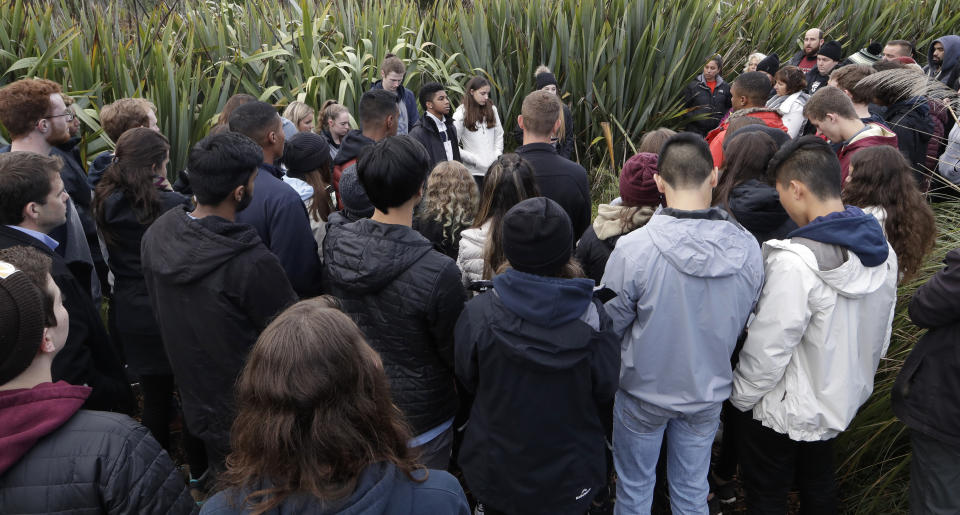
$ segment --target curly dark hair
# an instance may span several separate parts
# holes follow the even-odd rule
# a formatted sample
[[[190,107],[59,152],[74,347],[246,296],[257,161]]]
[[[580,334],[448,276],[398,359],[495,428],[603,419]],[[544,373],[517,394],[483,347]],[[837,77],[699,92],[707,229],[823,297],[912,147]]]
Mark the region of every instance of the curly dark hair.
[[[235,495],[242,496],[245,507],[255,515],[271,511],[291,495],[305,493],[320,501],[341,499],[352,493],[363,470],[378,462],[392,463],[413,481],[425,481],[427,474],[420,472],[412,449],[406,446],[411,434],[399,410],[392,402],[387,378],[378,354],[365,341],[362,333],[353,321],[337,308],[337,301],[333,297],[323,296],[302,301],[287,309],[268,325],[251,350],[236,387],[238,411],[231,432],[232,451],[226,459],[227,469],[219,481]]]
[[[8,131],[13,138],[25,135],[31,132],[38,121],[47,116],[50,108],[50,95],[62,93],[60,85],[52,81],[44,79],[21,79],[0,89],[0,121]]]
[[[881,207],[886,213],[884,228],[888,240],[896,253],[902,281],[907,281],[915,275],[922,264],[924,256],[931,251],[935,243],[937,230],[933,212],[916,185],[910,164],[896,147],[882,145],[861,149],[852,156],[850,164],[851,170],[842,194],[844,203],[862,207]]]
[[[786,85],[787,95],[795,93],[804,89],[807,85],[805,76],[801,70],[795,66],[785,66],[777,71],[774,77],[775,81],[783,82]]]

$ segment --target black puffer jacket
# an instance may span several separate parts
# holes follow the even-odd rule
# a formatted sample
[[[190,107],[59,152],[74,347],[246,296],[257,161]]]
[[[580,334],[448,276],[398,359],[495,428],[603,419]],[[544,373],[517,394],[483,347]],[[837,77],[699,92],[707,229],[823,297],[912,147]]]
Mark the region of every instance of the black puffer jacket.
[[[620,344],[602,304],[593,297],[591,280],[548,278],[510,270],[493,278],[494,291],[482,294],[469,302],[456,326],[456,372],[466,389],[476,394],[459,459],[467,483],[476,498],[502,512],[530,514],[584,514],[606,479],[604,429],[600,414],[602,407],[611,402],[619,384]]]
[[[894,412],[908,427],[952,446],[960,446],[960,344],[960,248],[947,253],[945,267],[914,293],[909,306],[910,319],[918,326],[929,330],[914,347],[905,361],[892,390],[891,397]]]
[[[141,267],[140,248],[143,235],[149,226],[140,223],[134,210],[122,192],[116,191],[104,200],[103,207],[105,223],[98,228],[104,234],[109,257],[108,264],[115,278],[110,307],[113,313],[119,338],[124,348],[128,365],[138,374],[172,374],[160,335],[160,330],[147,291]],[[163,212],[180,205],[190,207],[189,199],[177,192],[159,192]]]
[[[7,514],[189,514],[198,511],[184,479],[167,454],[143,426],[126,416],[107,412],[78,410],[89,388],[60,383],[41,383],[32,388],[0,392],[0,421],[0,441],[5,442],[0,452],[0,511]]]
[[[779,201],[779,196],[775,188],[756,179],[751,179],[736,186],[731,190],[728,201],[728,210],[738,222],[754,236],[760,244],[770,239],[784,239],[788,233],[797,228],[796,223],[791,220]]]
[[[351,315],[366,336],[369,343],[380,355],[390,382],[393,401],[403,411],[416,436],[454,417],[457,405],[453,368],[454,327],[465,301],[460,272],[454,260],[435,251],[429,241],[409,227],[384,224],[364,219],[352,223],[328,225],[324,244],[323,291],[341,299],[344,311]]]
[[[915,97],[890,105],[884,115],[886,124],[897,136],[898,147],[911,164],[914,170],[914,174],[918,181],[926,182],[926,177],[921,170],[925,170],[927,146],[934,129],[926,99],[922,97]]]
[[[89,385],[93,390],[83,408],[107,411],[115,411],[132,414],[137,406],[118,354],[102,322],[98,308],[94,304],[87,289],[73,274],[78,272],[85,277],[89,277],[91,267],[81,262],[75,262],[71,269],[62,257],[37,239],[15,229],[0,224],[0,248],[19,246],[33,247],[53,259],[51,275],[63,295],[63,303],[69,315],[69,332],[65,345],[54,358],[52,368],[53,380],[62,380],[74,385]]]
[[[693,109],[690,115],[708,114],[709,118],[692,122],[687,125],[686,129],[704,136],[719,125],[721,119],[732,108],[730,85],[724,81],[722,77],[717,76],[715,88],[712,92],[701,74],[685,88],[684,93],[685,107]]]
[[[459,253],[459,244],[464,227],[455,232],[452,239],[445,235],[445,228],[436,220],[432,218],[425,218],[419,215],[414,217],[413,228],[431,242],[436,250],[456,260]]]
[[[197,220],[189,218],[185,209],[176,207],[158,218],[144,234],[141,247],[142,267],[145,281],[182,399],[184,414],[191,432],[205,442],[212,465],[219,467],[229,448],[229,433],[235,412],[233,388],[249,350],[272,318],[298,299],[276,257],[265,247],[252,226],[210,216]]]

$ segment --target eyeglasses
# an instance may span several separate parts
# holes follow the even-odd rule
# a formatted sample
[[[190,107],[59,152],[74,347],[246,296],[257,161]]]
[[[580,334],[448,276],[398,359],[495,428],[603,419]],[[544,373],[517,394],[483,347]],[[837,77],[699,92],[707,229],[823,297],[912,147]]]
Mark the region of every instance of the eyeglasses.
[[[50,119],[58,117],[64,117],[64,120],[69,123],[73,121],[75,117],[74,113],[70,111],[66,112],[62,114],[56,115],[45,116],[44,119]]]

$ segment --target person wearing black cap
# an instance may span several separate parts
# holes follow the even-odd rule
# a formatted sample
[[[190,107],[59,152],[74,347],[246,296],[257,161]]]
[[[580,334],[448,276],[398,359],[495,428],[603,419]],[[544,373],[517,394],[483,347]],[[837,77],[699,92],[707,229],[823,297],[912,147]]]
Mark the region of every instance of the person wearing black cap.
[[[310,132],[299,132],[285,142],[283,161],[288,173],[283,177],[283,181],[292,187],[297,192],[307,209],[311,229],[319,249],[322,244],[326,223],[336,204],[334,188],[331,183],[331,160],[329,150],[329,145],[323,136]]]
[[[69,329],[68,315],[59,289],[50,274],[52,259],[34,247],[16,246],[0,250],[0,443],[0,495],[5,513],[36,513],[187,514],[195,511],[196,507],[182,476],[168,455],[144,427],[125,415],[80,409],[92,390],[86,386],[53,381],[51,367],[57,353],[64,347]],[[26,494],[41,491],[42,495]]]
[[[414,209],[421,199],[429,162],[426,149],[408,134],[381,139],[361,155],[356,165],[357,177],[374,208],[373,217],[346,223],[329,223],[323,245],[324,261],[321,290],[340,299],[344,311],[356,320],[371,346],[379,353],[390,382],[394,402],[404,414],[415,435],[407,444],[421,454],[421,462],[429,468],[445,470],[449,464],[453,439],[453,422],[458,403],[453,367],[453,330],[467,295],[460,282],[460,272],[454,260],[433,249],[433,244],[412,228]]]
[[[774,81],[774,76],[780,67],[780,61],[777,53],[771,53],[757,64],[756,71],[766,73],[772,85]]]
[[[807,87],[806,91],[810,94],[815,93],[818,88],[827,85],[830,75],[842,58],[842,46],[836,41],[830,41],[822,45],[817,55],[817,66],[806,73],[805,78],[807,83]]]
[[[601,303],[593,294],[593,281],[585,277],[573,257],[574,234],[569,218],[558,204],[542,196],[522,201],[509,210],[503,220],[503,249],[508,262],[493,279],[493,289],[469,301],[456,325],[456,372],[464,387],[476,394],[459,459],[469,489],[484,506],[484,513],[585,513],[606,480],[604,429],[598,411],[612,399],[617,387],[619,368],[619,343]]]
[[[554,144],[559,155],[567,159],[571,159],[574,147],[574,122],[571,110],[565,103],[561,101],[563,116],[561,130],[558,136],[554,137]],[[560,98],[559,86],[555,75],[546,66],[542,65],[535,70],[535,91],[543,90],[555,94]],[[513,136],[519,144],[523,145],[523,131],[521,127],[517,126],[514,131]]]

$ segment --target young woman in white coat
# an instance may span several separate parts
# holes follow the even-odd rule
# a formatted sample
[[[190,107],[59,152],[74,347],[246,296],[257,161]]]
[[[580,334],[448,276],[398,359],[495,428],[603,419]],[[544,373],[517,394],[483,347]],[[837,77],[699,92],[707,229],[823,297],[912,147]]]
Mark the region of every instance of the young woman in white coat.
[[[496,108],[490,99],[491,85],[488,80],[481,76],[475,76],[466,85],[463,101],[453,114],[453,120],[459,141],[461,158],[480,188],[489,166],[503,153],[503,128]]]

